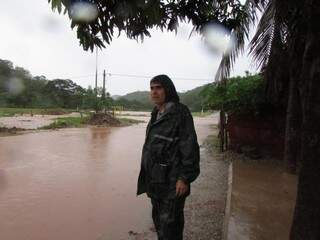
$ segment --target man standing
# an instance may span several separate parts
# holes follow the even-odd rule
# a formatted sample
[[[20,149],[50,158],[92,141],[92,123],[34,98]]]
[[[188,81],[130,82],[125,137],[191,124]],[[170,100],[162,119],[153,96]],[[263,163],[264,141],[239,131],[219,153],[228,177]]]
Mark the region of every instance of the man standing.
[[[199,149],[192,116],[188,108],[179,102],[179,98],[174,85],[170,78],[165,75],[159,75],[151,79],[150,84],[150,97],[155,106],[147,127],[145,141],[142,152],[141,167],[138,182],[137,196],[145,192],[151,199],[152,207],[152,216],[159,240],[183,240],[184,214],[183,211],[186,197],[190,194],[190,183],[194,181],[200,173],[199,162]]]

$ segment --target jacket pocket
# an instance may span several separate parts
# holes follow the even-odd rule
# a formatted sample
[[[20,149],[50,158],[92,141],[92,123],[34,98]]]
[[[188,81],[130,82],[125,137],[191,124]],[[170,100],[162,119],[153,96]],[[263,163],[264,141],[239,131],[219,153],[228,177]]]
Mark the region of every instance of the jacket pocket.
[[[154,134],[153,136],[152,149],[152,156],[157,159],[156,162],[164,163],[170,165],[171,165],[172,160],[175,156],[176,149],[177,143],[179,139],[178,137],[170,137],[163,135],[158,134]]]
[[[155,183],[160,184],[168,183],[169,181],[168,175],[169,173],[169,166],[168,164],[158,163],[154,163],[151,172],[151,183]]]

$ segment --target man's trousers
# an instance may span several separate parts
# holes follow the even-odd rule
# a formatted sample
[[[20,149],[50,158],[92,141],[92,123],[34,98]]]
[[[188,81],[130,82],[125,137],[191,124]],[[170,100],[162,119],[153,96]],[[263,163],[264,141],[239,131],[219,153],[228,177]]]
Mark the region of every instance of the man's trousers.
[[[159,199],[151,198],[152,208],[152,216],[153,220],[158,236],[158,240],[183,240],[184,217],[184,213],[185,197],[173,199]]]

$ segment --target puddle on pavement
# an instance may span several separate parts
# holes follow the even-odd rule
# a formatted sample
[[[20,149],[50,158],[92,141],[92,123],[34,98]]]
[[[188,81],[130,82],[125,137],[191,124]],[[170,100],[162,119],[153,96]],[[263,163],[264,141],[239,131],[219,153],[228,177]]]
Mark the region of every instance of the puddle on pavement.
[[[294,209],[296,195],[297,177],[284,172],[282,164],[271,162],[240,161],[235,160],[233,164],[234,173],[233,174],[232,199],[232,214],[230,218],[229,229],[229,239],[236,239],[243,240],[252,239],[267,240],[271,239],[278,240],[289,239],[289,235]]]

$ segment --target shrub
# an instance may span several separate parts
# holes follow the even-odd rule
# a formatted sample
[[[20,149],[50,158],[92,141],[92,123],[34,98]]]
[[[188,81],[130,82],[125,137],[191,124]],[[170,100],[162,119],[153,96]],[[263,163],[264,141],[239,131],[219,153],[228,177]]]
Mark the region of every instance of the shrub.
[[[203,90],[201,94],[205,97],[205,101],[209,108],[216,110],[221,110],[223,105],[224,110],[229,113],[237,113],[252,114],[257,115],[262,113],[266,111],[271,108],[271,104],[267,100],[265,93],[265,84],[261,75],[257,74],[258,75],[254,75],[243,77],[238,77],[230,78],[227,82],[226,87],[222,84],[218,83],[214,83],[208,86]]]

